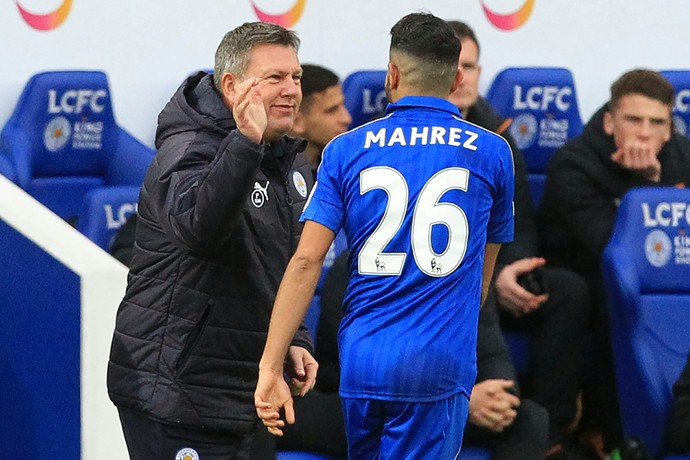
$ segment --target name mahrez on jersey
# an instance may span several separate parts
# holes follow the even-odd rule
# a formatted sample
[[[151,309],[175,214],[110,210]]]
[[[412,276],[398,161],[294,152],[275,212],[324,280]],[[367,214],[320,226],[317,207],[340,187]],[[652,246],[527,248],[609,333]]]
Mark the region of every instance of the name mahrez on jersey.
[[[388,146],[388,147],[397,145],[402,146],[429,145],[441,144],[461,147],[471,150],[477,150],[477,146],[473,142],[480,136],[476,133],[455,127],[447,128],[439,126],[430,126],[419,127],[413,126],[411,127],[397,127],[390,134],[384,126],[376,132],[367,130],[365,139],[364,148],[369,148],[374,144],[381,147]]]

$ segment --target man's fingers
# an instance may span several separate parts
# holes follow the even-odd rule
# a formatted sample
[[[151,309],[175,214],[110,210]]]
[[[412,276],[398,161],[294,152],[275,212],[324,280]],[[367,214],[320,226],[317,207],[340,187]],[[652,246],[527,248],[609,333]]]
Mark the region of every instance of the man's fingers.
[[[269,433],[276,436],[283,436],[283,433],[281,429],[272,427],[267,427]]]
[[[295,417],[293,401],[294,400],[290,399],[285,403],[284,407],[285,415],[285,420],[286,420],[288,424],[294,424],[295,422]]]
[[[302,386],[300,393],[300,396],[305,396],[308,392],[314,388],[316,382],[316,378],[314,377],[310,377],[308,376],[306,380]]]

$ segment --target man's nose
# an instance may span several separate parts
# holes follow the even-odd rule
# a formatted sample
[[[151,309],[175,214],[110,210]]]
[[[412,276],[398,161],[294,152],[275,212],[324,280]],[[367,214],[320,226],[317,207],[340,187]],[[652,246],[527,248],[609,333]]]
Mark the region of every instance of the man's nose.
[[[340,110],[340,120],[343,125],[345,125],[349,126],[352,122],[352,118],[349,112],[346,107],[343,106]]]
[[[287,96],[295,97],[301,93],[301,86],[291,78],[287,78],[285,83],[281,92],[282,95]]]
[[[644,138],[648,138],[651,134],[652,127],[651,125],[651,121],[646,119],[644,119],[640,124],[638,134],[638,136]]]

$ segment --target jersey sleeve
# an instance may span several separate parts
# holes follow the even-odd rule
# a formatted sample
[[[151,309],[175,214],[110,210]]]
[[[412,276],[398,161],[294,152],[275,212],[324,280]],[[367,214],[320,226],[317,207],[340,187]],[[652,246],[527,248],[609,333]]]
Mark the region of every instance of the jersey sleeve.
[[[499,162],[495,178],[495,184],[493,204],[489,221],[487,232],[487,242],[494,243],[504,243],[512,241],[514,236],[514,202],[515,180],[514,165],[512,152],[508,143],[501,139],[497,146]]]
[[[331,142],[324,150],[321,163],[318,170],[316,183],[301,215],[300,222],[311,220],[319,223],[327,227],[337,234],[343,225],[344,215],[344,203],[341,186],[341,176],[336,158],[339,154],[338,144]]]

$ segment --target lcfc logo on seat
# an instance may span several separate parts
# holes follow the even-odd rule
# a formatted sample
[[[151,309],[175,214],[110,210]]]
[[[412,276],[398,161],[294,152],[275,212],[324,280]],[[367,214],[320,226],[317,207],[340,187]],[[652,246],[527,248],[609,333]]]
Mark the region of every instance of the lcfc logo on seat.
[[[61,113],[70,113],[78,114],[83,112],[84,108],[88,107],[94,113],[100,113],[104,111],[107,95],[107,91],[103,89],[99,90],[79,89],[68,90],[59,95],[56,90],[52,89],[48,91],[48,113],[54,114]]]
[[[538,124],[536,117],[530,113],[523,113],[514,118],[510,126],[509,131],[511,135],[514,139],[518,148],[522,150],[529,148],[535,141],[537,132]]]
[[[664,267],[669,261],[672,254],[672,243],[668,235],[663,230],[652,230],[645,239],[645,254],[647,259],[650,264],[656,267]]]
[[[55,117],[48,122],[44,131],[44,144],[47,150],[51,152],[56,152],[65,146],[71,137],[72,128],[70,122],[64,117]]]

